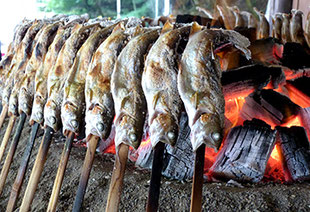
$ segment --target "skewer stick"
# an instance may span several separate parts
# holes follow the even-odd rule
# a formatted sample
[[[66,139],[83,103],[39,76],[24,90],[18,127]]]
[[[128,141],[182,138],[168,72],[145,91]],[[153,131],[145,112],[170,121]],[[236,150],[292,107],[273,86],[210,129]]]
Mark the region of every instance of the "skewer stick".
[[[2,109],[0,117],[0,129],[1,129],[5,119],[6,118],[8,109],[8,105],[6,103],[6,105],[2,107]]]
[[[192,189],[191,200],[191,204],[190,211],[193,212],[201,212],[202,208],[202,198],[203,178],[204,169],[205,151],[205,144],[203,144],[196,150],[195,157],[195,163],[193,180]]]
[[[0,163],[1,161],[5,151],[5,149],[7,145],[12,131],[16,120],[16,116],[11,116],[4,136],[0,147]]]
[[[108,197],[107,201],[106,212],[116,212],[118,211],[120,199],[122,191],[123,182],[128,156],[129,146],[125,144],[120,144],[118,148],[116,150],[115,161],[111,180]]]
[[[20,212],[28,212],[33,201],[35,192],[39,182],[40,177],[42,173],[43,169],[47,156],[47,155],[54,131],[52,128],[48,127],[45,130],[44,136],[41,143],[35,162],[33,167],[27,187],[25,193],[20,209]]]
[[[22,158],[22,162],[19,168],[14,184],[13,184],[10,196],[6,210],[7,212],[11,212],[13,211],[19,195],[20,189],[21,189],[24,178],[27,168],[32,150],[37,134],[39,128],[39,124],[35,122],[33,126],[32,127],[31,136],[29,140],[25,150]]]
[[[20,116],[19,122],[16,130],[9,150],[5,161],[1,171],[0,178],[0,196],[1,196],[9,170],[19,141],[23,128],[26,118],[26,114],[24,113],[23,112]]]
[[[77,212],[81,209],[85,193],[87,186],[88,181],[92,166],[95,154],[95,153],[99,139],[99,137],[97,136],[92,135],[89,141],[88,142],[88,146],[84,162],[82,169],[79,183],[78,188],[75,199],[72,212]]]
[[[48,212],[52,212],[56,211],[56,208],[59,195],[61,187],[63,181],[64,175],[67,165],[70,153],[72,146],[73,140],[75,136],[76,135],[72,132],[69,132],[69,134],[68,136],[61,156],[59,165],[52,192],[49,202],[48,208],[47,210]]]
[[[152,165],[152,169],[150,185],[149,189],[147,205],[146,210],[148,212],[154,212],[158,211],[159,202],[159,198],[161,181],[161,175],[163,167],[163,157],[165,144],[159,141],[155,147],[154,156]]]

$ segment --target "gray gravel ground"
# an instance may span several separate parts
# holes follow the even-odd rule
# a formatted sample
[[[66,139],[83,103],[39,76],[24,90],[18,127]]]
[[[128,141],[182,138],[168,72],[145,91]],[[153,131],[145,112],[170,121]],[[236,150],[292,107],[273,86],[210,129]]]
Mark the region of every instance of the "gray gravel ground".
[[[244,184],[240,187],[224,183],[205,183],[203,189],[203,211],[302,211],[310,211],[310,183],[303,182],[289,185],[276,183]],[[113,156],[109,155],[101,156],[97,155],[94,161],[94,164],[85,197],[82,211],[103,211],[105,207],[110,180],[114,161]],[[124,186],[120,206],[120,211],[145,211],[150,175],[149,171],[137,169],[130,161],[127,166],[124,182]],[[46,210],[63,146],[63,143],[57,143],[53,142],[50,148],[48,157],[32,207],[32,211],[44,211]],[[71,211],[75,195],[79,180],[79,176],[86,150],[85,148],[73,148],[70,158],[59,200],[57,211]],[[190,182],[184,183],[163,179],[162,182],[159,211],[189,211],[190,206],[191,186]],[[0,211],[4,211],[6,207],[12,184],[15,178],[25,146],[29,136],[31,128],[26,126],[23,132],[6,184],[4,191],[0,199]],[[40,130],[31,159],[26,176],[26,181],[23,185],[16,212],[21,203],[21,198],[24,193],[33,163],[44,131]],[[7,119],[0,133],[0,140],[2,140],[8,121]],[[3,163],[4,159],[1,162],[1,168]]]

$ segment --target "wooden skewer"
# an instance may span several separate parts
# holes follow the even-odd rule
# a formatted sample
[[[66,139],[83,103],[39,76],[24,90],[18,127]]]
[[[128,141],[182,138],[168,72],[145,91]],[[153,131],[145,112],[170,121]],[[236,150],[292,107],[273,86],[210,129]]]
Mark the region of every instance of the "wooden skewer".
[[[20,212],[28,212],[33,201],[35,192],[39,182],[40,177],[42,173],[43,169],[47,156],[47,155],[54,131],[52,128],[48,127],[45,130],[44,136],[41,143],[35,162],[33,167],[27,187],[25,193],[20,209]]]
[[[5,151],[5,149],[7,145],[12,131],[16,120],[16,116],[11,116],[4,136],[0,147],[0,163],[1,161]]]
[[[88,146],[84,162],[82,169],[79,183],[78,188],[75,199],[72,212],[77,212],[81,209],[85,193],[87,186],[88,181],[92,166],[95,154],[95,153],[99,139],[99,137],[97,136],[92,135],[89,140],[88,142]]]
[[[120,199],[122,191],[123,181],[127,162],[128,156],[129,146],[125,144],[120,144],[118,148],[116,150],[115,161],[111,180],[108,197],[107,201],[106,212],[116,212],[118,211]]]
[[[49,202],[48,208],[47,210],[48,212],[52,212],[56,211],[56,208],[59,195],[61,187],[63,181],[64,175],[67,165],[68,161],[72,146],[73,140],[75,136],[75,133],[71,132],[70,131],[66,141],[60,160],[59,165],[52,192]]]
[[[30,157],[33,147],[37,134],[39,128],[39,124],[38,123],[34,123],[34,124],[32,127],[31,136],[29,140],[25,150],[22,158],[22,162],[19,168],[14,184],[13,184],[10,196],[6,210],[7,212],[11,212],[13,211],[18,198],[19,194],[24,178],[26,172]]]
[[[148,199],[146,209],[147,212],[154,212],[158,211],[159,202],[159,198],[161,181],[161,175],[163,167],[163,159],[165,144],[159,141],[155,147],[154,156],[152,166],[151,178],[148,196]]]
[[[6,118],[8,109],[8,105],[6,103],[6,105],[2,107],[2,109],[0,117],[0,129],[1,129],[5,119]]]
[[[202,195],[203,181],[204,168],[205,152],[205,148],[206,148],[205,144],[203,144],[196,150],[195,157],[195,163],[193,180],[191,198],[191,204],[190,211],[193,212],[201,212],[202,208]]]
[[[5,161],[1,171],[0,178],[0,196],[1,196],[9,170],[19,141],[23,128],[26,118],[26,114],[24,113],[22,113],[19,120],[18,126],[15,132],[13,139]]]

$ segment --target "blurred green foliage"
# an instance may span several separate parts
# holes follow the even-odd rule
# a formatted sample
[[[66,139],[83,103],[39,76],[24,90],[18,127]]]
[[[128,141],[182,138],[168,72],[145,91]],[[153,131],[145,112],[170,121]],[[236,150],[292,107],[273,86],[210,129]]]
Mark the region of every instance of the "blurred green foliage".
[[[88,13],[92,19],[99,16],[116,18],[116,0],[36,0],[41,4],[40,11],[59,13],[70,14],[81,14]],[[145,16],[154,17],[155,13],[155,0],[121,0],[121,13],[122,17],[126,17],[133,16],[138,17]],[[207,9],[211,11],[213,10],[215,4],[223,1],[221,0],[170,0],[171,8],[171,13],[175,15],[180,14],[199,14],[195,7],[199,6]],[[256,7],[260,10],[265,11],[268,0],[225,0],[230,6],[236,5],[242,10],[246,10],[252,12],[252,8]],[[159,0],[159,10],[163,12],[163,4],[164,0]]]

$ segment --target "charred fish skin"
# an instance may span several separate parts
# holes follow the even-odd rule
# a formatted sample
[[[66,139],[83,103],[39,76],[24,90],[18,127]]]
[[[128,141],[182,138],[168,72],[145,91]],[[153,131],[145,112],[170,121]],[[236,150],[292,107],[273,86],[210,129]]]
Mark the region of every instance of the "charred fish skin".
[[[35,35],[33,41],[28,41],[31,42],[26,45],[31,45],[25,48],[25,53],[23,59],[19,64],[16,70],[12,73],[10,77],[12,81],[8,83],[13,83],[8,85],[7,85],[5,89],[4,90],[4,95],[9,96],[9,103],[8,114],[14,115],[18,115],[18,98],[19,90],[21,86],[23,76],[24,76],[27,65],[28,64],[35,46],[46,25],[42,22],[41,23],[41,24],[36,25],[36,31],[38,31]]]
[[[179,125],[178,125],[183,105],[182,101],[178,93],[177,82],[178,67],[177,64],[178,59],[176,50],[181,40],[188,37],[191,27],[192,26],[185,26],[183,27],[171,30],[162,34],[152,46],[147,56],[145,63],[145,68],[142,77],[142,87],[146,98],[149,117],[148,121],[149,127],[150,138],[153,148],[159,142],[167,143],[173,146],[177,140]],[[164,31],[167,24],[166,24],[163,29]]]
[[[44,119],[43,112],[47,97],[47,81],[48,75],[50,70],[52,70],[56,62],[59,53],[62,47],[71,34],[72,29],[74,25],[70,26],[60,26],[58,29],[55,37],[52,44],[50,46],[43,63],[37,71],[35,77],[35,91],[33,103],[32,110],[30,118],[30,124],[36,123],[43,124]]]
[[[78,25],[73,29],[74,31],[64,44],[60,51],[55,65],[48,75],[47,87],[48,91],[48,98],[44,108],[44,125],[51,127],[55,131],[59,130],[61,119],[60,114],[61,110],[61,106],[63,98],[63,90],[65,81],[67,78],[69,71],[73,64],[77,53],[80,48],[89,36],[91,34],[98,28],[98,24],[93,25],[87,25],[89,26]]]
[[[269,23],[266,18],[264,14],[256,9],[255,7],[254,10],[259,17],[259,24],[257,34],[257,39],[261,39],[268,38],[270,36],[270,32]]]
[[[282,43],[292,42],[290,32],[290,14],[283,14],[285,13],[282,14],[283,20],[281,32],[282,38]]]
[[[125,45],[128,37],[128,33],[125,33],[125,28],[122,21],[119,25],[114,28],[112,33],[98,48],[93,57],[87,73],[85,87],[86,111],[86,115],[85,119],[86,123],[86,138],[90,136],[91,134],[99,137],[105,139],[109,136],[113,119],[115,114],[114,109],[114,103],[111,90],[111,76],[113,72],[115,62],[118,56]]]
[[[67,135],[68,131],[78,133],[79,127],[79,123],[81,123],[82,116],[84,112],[83,110],[85,107],[85,94],[84,96],[86,74],[91,61],[92,57],[94,53],[98,47],[109,35],[112,31],[115,25],[113,25],[102,29],[100,29],[93,33],[85,42],[79,50],[75,59],[74,63],[69,72],[69,74],[64,86],[64,97],[62,106],[61,111],[61,116],[63,127],[63,131],[64,135]]]
[[[114,122],[116,131],[115,138],[115,146],[117,147],[122,143],[129,145],[136,149],[140,144],[143,132],[143,126],[145,121],[146,109],[146,102],[141,85],[141,81],[144,64],[144,57],[150,45],[155,42],[159,35],[159,29],[156,29],[137,36],[128,42],[125,48],[121,52],[117,59],[111,79],[111,86],[115,109],[116,116]]]
[[[302,20],[303,12],[299,10],[292,10],[292,16],[289,27],[290,27],[290,35],[293,42],[299,43],[302,45],[306,44],[305,43],[305,40],[303,30],[303,25]]]
[[[24,76],[21,83],[22,83],[19,93],[18,100],[19,106],[18,106],[20,115],[23,112],[28,115],[30,115],[31,111],[34,93],[34,80],[36,72],[42,66],[49,47],[52,42],[59,27],[61,23],[59,22],[47,25],[43,30],[42,33],[38,39],[38,41],[35,46],[31,57],[27,65]]]
[[[189,118],[189,125],[191,129],[191,141],[194,151],[204,143],[208,146],[217,150],[218,150],[221,144],[224,119],[224,108],[225,102],[220,82],[221,74],[220,66],[217,58],[213,51],[218,47],[226,43],[230,43],[245,53],[247,57],[250,57],[250,53],[247,48],[250,44],[247,38],[234,31],[220,30],[207,30],[209,29],[195,33],[191,33],[190,37],[182,56],[179,67],[178,82],[178,88],[180,96],[183,101],[187,113]]]
[[[281,32],[283,19],[281,14],[276,14],[274,18],[273,19],[272,36],[277,39],[281,40],[282,39],[282,35]]]

